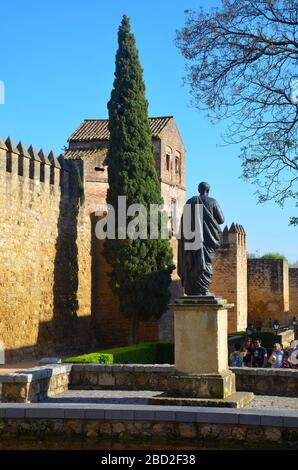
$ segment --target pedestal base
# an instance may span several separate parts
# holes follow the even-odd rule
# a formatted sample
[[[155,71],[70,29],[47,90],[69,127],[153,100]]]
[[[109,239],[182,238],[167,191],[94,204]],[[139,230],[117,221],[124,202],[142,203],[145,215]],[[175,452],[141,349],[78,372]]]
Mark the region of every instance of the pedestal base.
[[[236,392],[226,398],[221,399],[217,398],[212,399],[212,398],[207,399],[199,398],[184,398],[170,397],[165,394],[155,397],[150,398],[147,403],[154,405],[177,406],[187,406],[210,407],[239,408],[243,408],[253,401],[254,397],[254,394],[249,392]]]
[[[169,388],[166,395],[172,397],[195,398],[203,398],[212,399],[217,398],[222,399],[227,397],[235,392],[235,374],[228,370],[224,373],[214,374],[191,374],[185,375],[180,373],[169,377]]]

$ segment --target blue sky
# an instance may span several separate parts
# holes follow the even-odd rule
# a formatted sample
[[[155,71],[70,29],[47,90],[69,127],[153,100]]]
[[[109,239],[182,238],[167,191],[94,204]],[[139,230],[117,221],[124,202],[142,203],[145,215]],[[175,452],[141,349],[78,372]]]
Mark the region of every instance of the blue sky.
[[[247,232],[248,251],[262,254],[269,251],[277,251],[286,255],[291,262],[298,260],[297,229],[288,226],[288,218],[296,213],[290,203],[283,210],[272,203],[257,205],[253,186],[240,180],[241,169],[237,146],[222,147],[221,135],[227,125],[213,126],[204,115],[191,107],[188,87],[183,85],[184,61],[174,44],[175,30],[183,26],[185,15],[183,10],[200,6],[211,7],[219,3],[215,0],[109,0],[54,0],[41,2],[34,0],[15,0],[1,5],[1,22],[0,35],[1,53],[0,80],[5,82],[6,102],[0,106],[0,136],[5,139],[10,134],[15,141],[22,139],[27,146],[32,143],[38,151],[42,146],[47,153],[52,149],[59,154],[68,137],[84,118],[107,117],[106,103],[109,99],[113,81],[115,53],[117,46],[117,31],[123,14],[130,16],[132,29],[135,34],[146,83],[146,94],[150,104],[150,115],[174,115],[187,150],[187,195],[191,196],[197,192],[197,183],[206,179],[211,185],[212,195],[219,200],[225,214],[227,223],[237,222],[243,225]]]

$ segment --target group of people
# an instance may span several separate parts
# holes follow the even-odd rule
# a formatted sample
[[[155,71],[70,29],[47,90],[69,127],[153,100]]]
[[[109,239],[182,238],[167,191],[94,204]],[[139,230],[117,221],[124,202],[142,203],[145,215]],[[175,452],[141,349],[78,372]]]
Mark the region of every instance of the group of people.
[[[291,354],[296,348],[291,347],[289,351],[284,349],[282,344],[278,343],[274,343],[272,352],[268,358],[268,353],[266,348],[262,346],[262,342],[261,339],[257,338],[253,340],[250,336],[245,341],[243,345],[235,343],[234,350],[230,355],[230,366],[235,367],[257,367],[262,368],[266,367],[277,368],[296,368],[297,366],[291,363],[289,359]]]
[[[248,326],[246,331],[248,335],[252,335],[253,334],[257,331],[261,331],[264,326],[262,320],[257,320],[254,326],[253,322],[249,322]],[[273,322],[272,318],[269,318],[267,326],[268,329],[273,330],[274,330],[276,334],[278,333],[281,326],[279,321],[276,318]],[[291,321],[291,326],[294,328],[297,323],[296,317],[294,316]]]

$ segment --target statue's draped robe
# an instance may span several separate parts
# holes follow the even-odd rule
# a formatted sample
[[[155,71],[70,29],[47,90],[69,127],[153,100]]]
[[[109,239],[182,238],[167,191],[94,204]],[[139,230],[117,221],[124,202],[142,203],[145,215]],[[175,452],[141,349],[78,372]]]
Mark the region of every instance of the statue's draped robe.
[[[205,295],[208,293],[212,278],[212,261],[216,249],[220,244],[220,236],[221,230],[219,224],[224,223],[224,217],[220,207],[216,200],[204,195],[199,196],[195,196],[188,200],[186,204],[190,204],[191,208],[191,231],[194,232],[198,212],[196,209],[196,204],[202,204],[203,223],[202,228],[203,242],[199,249],[185,250],[185,243],[191,243],[194,239],[188,240],[184,238],[183,225],[183,215],[181,219],[181,236],[178,247],[178,274],[181,279],[186,295]]]

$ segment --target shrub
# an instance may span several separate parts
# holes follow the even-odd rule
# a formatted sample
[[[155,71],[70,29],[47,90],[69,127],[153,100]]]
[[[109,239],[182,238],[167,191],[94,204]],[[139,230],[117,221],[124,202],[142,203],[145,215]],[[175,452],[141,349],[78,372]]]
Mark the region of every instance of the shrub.
[[[135,345],[124,347],[110,349],[99,352],[66,358],[63,362],[72,363],[96,363],[109,364],[114,363],[123,364],[127,363],[146,364],[156,363],[160,364],[165,363],[174,363],[174,345],[170,343],[141,343]]]
[[[93,353],[82,355],[65,358],[63,362],[68,363],[91,363],[108,364],[112,364],[113,362],[113,355],[111,354],[96,352],[98,353]]]
[[[282,254],[275,252],[270,252],[272,253],[267,253],[262,256],[261,259],[274,259],[279,260],[286,259],[286,257]]]

